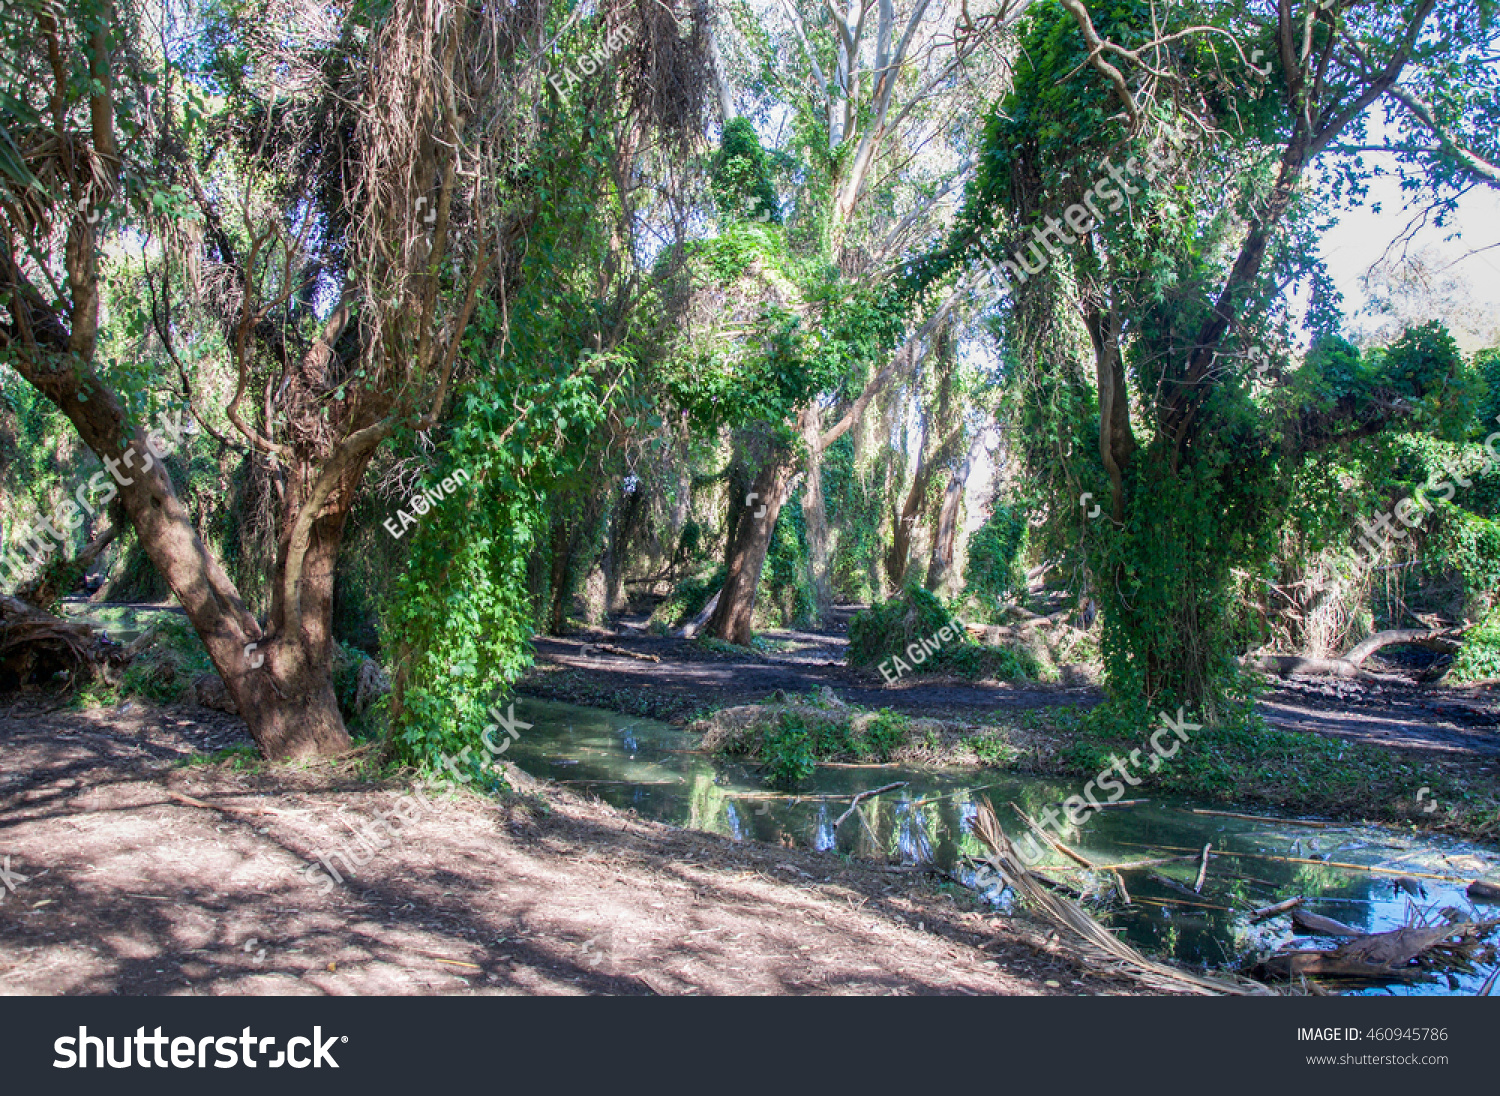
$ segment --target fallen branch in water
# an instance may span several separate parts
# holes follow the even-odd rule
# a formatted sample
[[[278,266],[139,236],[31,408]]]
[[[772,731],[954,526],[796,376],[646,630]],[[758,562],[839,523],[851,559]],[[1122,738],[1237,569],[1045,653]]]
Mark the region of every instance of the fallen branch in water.
[[[1480,880],[1475,880],[1468,886],[1466,894],[1472,899],[1491,901],[1500,901],[1500,886]]]
[[[1191,813],[1199,815],[1230,818],[1241,820],[1290,825],[1321,829],[1329,828],[1330,823],[1322,822],[1274,818],[1230,812],[1201,809],[1194,809]]]
[[[1116,872],[1131,870],[1140,870],[1165,864],[1194,859],[1194,856],[1172,856],[1113,864],[1099,865],[1108,870]]]
[[[1054,850],[1071,859],[1089,870],[1098,870],[1098,866],[1080,854],[1054,839],[1038,824],[1034,821],[1013,802],[1012,808],[1029,828],[1051,846]]]
[[[1019,857],[1001,828],[989,803],[981,800],[975,815],[969,822],[970,829],[991,852],[989,861],[1006,885],[1031,904],[1032,909],[1060,928],[1069,930],[1076,939],[1083,958],[1098,966],[1113,965],[1130,971],[1150,988],[1172,992],[1186,992],[1207,995],[1273,995],[1276,991],[1252,982],[1194,975],[1151,960],[1110,933],[1073,902],[1052,893],[1038,882]]]
[[[848,809],[840,815],[833,825],[835,830],[853,813],[861,802],[865,799],[874,797],[888,791],[907,786],[908,782],[903,781],[889,784],[879,788],[859,793],[853,799]]]
[[[1299,896],[1260,909],[1254,910],[1249,919],[1252,924],[1259,922],[1289,911],[1297,907],[1303,902],[1303,898]]]
[[[1417,872],[1328,860],[1321,860],[1259,853],[1235,852],[1222,850],[1215,854],[1224,857],[1258,859],[1272,862],[1332,867],[1393,876],[1408,876],[1454,883],[1465,883],[1469,877]],[[1195,850],[1180,846],[1142,845],[1122,841],[1118,844],[1132,844],[1136,847],[1165,849],[1170,851],[1195,852]]]
[[[1292,922],[1294,927],[1310,933],[1333,936],[1358,937],[1368,935],[1364,931],[1335,920],[1300,909],[1292,911]]]
[[[1410,925],[1396,930],[1362,936],[1331,951],[1299,951],[1281,952],[1264,961],[1258,969],[1269,974],[1290,978],[1308,975],[1379,980],[1393,978],[1410,979],[1427,972],[1413,964],[1420,959],[1472,960],[1483,937],[1493,931],[1500,921],[1476,923],[1454,920],[1436,927]]]
[[[1185,899],[1154,897],[1141,897],[1135,900],[1142,904],[1164,907],[1179,906],[1227,912],[1233,912],[1231,908],[1215,904],[1191,901]]]

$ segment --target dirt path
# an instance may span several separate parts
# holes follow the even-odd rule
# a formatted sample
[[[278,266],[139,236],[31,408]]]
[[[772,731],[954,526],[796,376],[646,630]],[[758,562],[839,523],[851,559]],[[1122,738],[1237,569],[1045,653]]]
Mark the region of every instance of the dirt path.
[[[843,664],[846,643],[839,637],[791,632],[765,632],[766,638],[797,647],[785,652],[751,656],[709,650],[691,641],[624,632],[590,633],[568,638],[540,637],[536,638],[537,664],[523,680],[518,690],[540,698],[573,701],[665,720],[684,719],[712,707],[759,702],[778,690],[799,694],[829,686],[846,702],[872,708],[887,707],[914,715],[973,719],[998,710],[1018,711],[1064,705],[1093,706],[1102,696],[1089,685],[1013,684],[973,684],[958,678],[934,675],[910,675],[889,686],[878,672],[853,668]],[[647,657],[639,659],[598,648],[600,642]]]
[[[836,856],[725,840],[648,823],[553,789],[503,804],[468,794],[441,798],[340,886],[319,887],[294,873],[319,853],[356,844],[343,820],[372,819],[402,798],[403,788],[365,785],[334,773],[287,767],[243,773],[228,765],[180,767],[196,750],[244,740],[237,720],[132,705],[126,711],[53,712],[17,705],[0,713],[0,857],[15,888],[0,906],[0,994],[696,994],[1016,994],[1141,993],[1134,980],[1087,973],[1027,923],[993,918],[932,886],[928,876],[877,865],[846,864]]]
[[[1307,731],[1338,738],[1451,759],[1459,757],[1500,758],[1500,693],[1493,689],[1469,689],[1427,685],[1396,686],[1307,679],[1281,682],[1260,706],[1269,724],[1285,729]]]
[[[644,635],[628,627],[564,638],[537,637],[537,666],[521,681],[520,691],[543,698],[570,701],[666,720],[682,720],[716,707],[759,702],[779,689],[791,694],[830,687],[846,702],[869,708],[888,707],[911,715],[971,720],[1052,707],[1092,707],[1104,698],[1093,685],[977,683],[932,675],[910,675],[889,686],[879,673],[845,666],[847,639],[835,633],[768,632],[763,635],[781,650],[751,656],[713,651],[691,641]],[[1451,759],[1457,756],[1500,757],[1500,690],[1455,688],[1441,685],[1389,685],[1339,680],[1299,679],[1277,682],[1261,703],[1262,714],[1274,726]],[[599,642],[659,661],[599,650]]]

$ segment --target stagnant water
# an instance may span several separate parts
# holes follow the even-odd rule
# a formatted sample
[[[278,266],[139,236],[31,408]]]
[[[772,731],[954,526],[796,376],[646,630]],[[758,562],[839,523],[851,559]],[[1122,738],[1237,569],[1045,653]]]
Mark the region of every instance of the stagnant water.
[[[1122,906],[1100,874],[1101,894],[1084,902],[1104,922],[1144,951],[1202,967],[1237,967],[1295,939],[1285,915],[1252,926],[1248,911],[1300,894],[1305,909],[1372,933],[1399,928],[1415,906],[1434,922],[1446,906],[1467,912],[1474,919],[1500,917],[1500,907],[1473,904],[1464,892],[1467,880],[1500,877],[1500,856],[1492,849],[1439,836],[1409,835],[1379,826],[1335,825],[1321,829],[1192,813],[1198,804],[1153,795],[1149,802],[1099,812],[1080,830],[1065,827],[1055,835],[1097,864],[1125,863],[1157,856],[1196,854],[1208,842],[1214,851],[1202,892],[1194,895],[1198,857],[1164,865],[1125,874],[1133,905]],[[899,766],[820,767],[795,798],[777,796],[764,786],[753,763],[715,761],[696,751],[698,736],[662,723],[590,708],[526,698],[515,703],[517,717],[532,724],[506,754],[526,772],[586,792],[650,819],[732,837],[804,846],[862,857],[939,867],[971,887],[975,880],[971,859],[984,853],[965,825],[983,796],[1014,838],[1022,827],[1008,804],[1014,802],[1033,817],[1077,791],[1073,784],[988,770]],[[1488,971],[1481,970],[1361,990],[1379,994],[1475,994]],[[1408,874],[1420,889],[1412,895],[1395,882],[1398,877],[1321,863],[1294,863],[1260,856],[1382,867]],[[836,830],[834,824],[855,793],[899,781],[908,785],[867,801]],[[1324,938],[1298,943],[1304,947],[1332,947],[1336,942]],[[1003,906],[1006,897],[992,890],[988,896]]]

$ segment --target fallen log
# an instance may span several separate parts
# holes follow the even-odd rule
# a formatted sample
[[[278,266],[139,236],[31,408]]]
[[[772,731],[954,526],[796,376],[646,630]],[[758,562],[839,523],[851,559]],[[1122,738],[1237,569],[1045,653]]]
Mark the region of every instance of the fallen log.
[[[1008,643],[1027,641],[1031,630],[1039,628],[1060,628],[1083,635],[1087,633],[1064,619],[1071,614],[1069,609],[1045,617],[1033,615],[1013,625],[990,625],[969,622],[964,625],[968,634],[977,641],[990,646],[1002,646]]]
[[[1374,683],[1395,684],[1410,684],[1410,680],[1405,677],[1372,673],[1342,659],[1312,658],[1289,655],[1246,655],[1239,660],[1242,667],[1283,677],[1298,676],[1331,676]]]
[[[1476,880],[1468,886],[1466,893],[1472,899],[1490,902],[1500,902],[1500,885],[1498,885],[1480,880]]]
[[[1430,927],[1409,926],[1388,932],[1366,935],[1330,951],[1294,951],[1278,953],[1265,960],[1258,969],[1269,974],[1291,978],[1307,975],[1367,979],[1412,978],[1424,973],[1412,963],[1432,952],[1452,952],[1463,954],[1473,946],[1481,934],[1492,929],[1495,923],[1455,922],[1444,926]]]
[[[1362,641],[1343,655],[1343,660],[1358,667],[1373,654],[1384,647],[1399,645],[1413,645],[1447,654],[1455,653],[1461,646],[1461,630],[1450,628],[1438,629],[1393,629],[1376,633]]]
[[[123,662],[123,650],[84,622],[64,620],[14,597],[0,595],[0,689],[9,689],[32,684],[46,684],[60,672],[66,672],[72,680],[102,672],[111,664]]]
[[[699,630],[706,624],[716,609],[722,589],[713,595],[697,616],[673,634],[674,638],[694,638]]]
[[[642,661],[657,663],[661,661],[659,656],[636,652],[612,644],[598,643],[596,644],[585,644],[581,651],[586,655],[590,649]]]
[[[1338,921],[1299,909],[1293,909],[1292,914],[1292,922],[1295,927],[1304,931],[1321,935],[1352,937],[1359,937],[1368,935],[1363,931]]]
[[[1390,629],[1370,635],[1338,658],[1307,657],[1292,655],[1247,655],[1239,660],[1242,666],[1285,677],[1295,675],[1318,676],[1332,676],[1376,683],[1410,683],[1406,677],[1375,673],[1363,669],[1363,663],[1376,652],[1388,646],[1415,645],[1444,654],[1453,654],[1461,648],[1463,628],[1434,628],[1430,629]]]

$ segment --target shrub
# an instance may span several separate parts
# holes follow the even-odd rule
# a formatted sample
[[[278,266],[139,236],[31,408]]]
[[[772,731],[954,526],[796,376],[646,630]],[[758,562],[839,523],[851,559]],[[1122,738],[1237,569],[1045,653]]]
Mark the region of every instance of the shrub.
[[[1500,606],[1488,614],[1477,627],[1468,633],[1450,671],[1449,680],[1457,683],[1500,678]]]
[[[1025,591],[1025,571],[1022,561],[1028,539],[1028,527],[1025,514],[1021,507],[997,502],[988,518],[970,539],[963,597],[974,606],[980,618],[987,622],[999,622],[999,604],[1006,598]]]
[[[962,628],[951,616],[934,594],[920,587],[911,587],[886,602],[877,604],[855,615],[850,622],[848,663],[853,666],[873,667],[898,654],[904,655],[908,647],[935,635],[945,627]],[[932,658],[923,663],[924,668],[937,659]]]
[[[815,772],[816,764],[812,741],[806,724],[797,713],[785,712],[763,736],[760,754],[767,768],[769,782],[774,786],[791,789]]]
[[[893,598],[856,615],[849,624],[849,665],[873,668],[899,656],[917,672],[946,672],[972,679],[991,677],[1009,679],[1036,678],[1041,668],[1035,656],[1028,650],[982,646],[969,640],[962,624],[954,618],[933,593],[919,587],[909,587]],[[945,642],[917,663],[908,648],[921,647],[923,640],[933,641],[945,627],[957,636]]]
[[[186,618],[175,614],[164,614],[156,626],[158,630],[154,643],[134,659],[121,677],[120,692],[122,696],[138,695],[157,703],[170,703],[183,698],[198,674],[216,672],[205,648]]]

